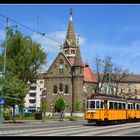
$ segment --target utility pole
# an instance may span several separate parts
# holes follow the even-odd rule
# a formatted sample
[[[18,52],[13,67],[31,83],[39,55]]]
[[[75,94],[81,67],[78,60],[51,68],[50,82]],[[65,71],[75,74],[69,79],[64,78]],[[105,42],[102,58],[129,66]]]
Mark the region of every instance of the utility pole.
[[[8,26],[8,18],[6,18],[6,39],[4,47],[4,59],[3,72],[5,78],[6,70],[6,51],[7,47],[6,49],[7,45],[7,40]]]
[[[6,51],[7,43],[7,39],[8,25],[8,18],[6,18],[6,38],[4,46],[4,56],[3,69],[2,77],[5,78],[6,72]],[[3,95],[3,86],[2,84],[1,91],[1,97],[3,98],[0,98],[0,124],[3,124],[3,119],[4,121],[3,116],[3,109],[4,111],[3,106],[4,102]]]

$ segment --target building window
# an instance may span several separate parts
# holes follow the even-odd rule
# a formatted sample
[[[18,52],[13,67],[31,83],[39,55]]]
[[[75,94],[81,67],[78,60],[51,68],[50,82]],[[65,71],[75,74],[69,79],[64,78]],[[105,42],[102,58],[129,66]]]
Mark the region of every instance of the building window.
[[[59,65],[59,75],[63,75],[63,70],[64,64],[63,60],[60,60]]]
[[[65,85],[65,93],[68,94],[69,93],[69,89],[68,85]]]
[[[75,54],[75,50],[71,50],[71,54]]]
[[[59,91],[62,92],[63,90],[63,84],[61,82],[59,86]]]
[[[55,84],[53,88],[53,93],[56,94],[57,94],[57,86]]]
[[[36,90],[36,86],[32,86],[31,85],[30,90]]]
[[[36,103],[36,100],[29,100],[29,103]]]
[[[30,93],[30,97],[35,97],[36,95],[36,93]]]
[[[40,81],[40,84],[43,84],[43,81]]]

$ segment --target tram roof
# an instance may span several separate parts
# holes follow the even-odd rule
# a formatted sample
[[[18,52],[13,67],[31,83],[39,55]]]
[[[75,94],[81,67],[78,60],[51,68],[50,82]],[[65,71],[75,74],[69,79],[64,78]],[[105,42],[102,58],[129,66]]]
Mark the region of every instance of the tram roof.
[[[133,98],[129,99],[123,98],[118,96],[108,95],[101,94],[99,95],[94,95],[90,98],[87,99],[95,99],[108,100],[121,101],[126,102],[139,103],[140,103],[140,99],[131,99]]]

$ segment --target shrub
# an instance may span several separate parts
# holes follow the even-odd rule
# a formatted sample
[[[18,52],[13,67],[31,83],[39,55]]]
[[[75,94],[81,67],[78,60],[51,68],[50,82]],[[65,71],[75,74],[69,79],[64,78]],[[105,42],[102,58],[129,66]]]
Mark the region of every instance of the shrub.
[[[27,117],[32,116],[32,112],[25,112],[24,115],[24,117]]]
[[[5,120],[10,120],[10,111],[11,110],[7,109],[3,111],[3,116]]]
[[[35,118],[35,120],[42,120],[42,113],[40,112],[38,112],[34,114]]]
[[[70,116],[69,120],[72,121],[76,121],[78,119],[76,117],[72,116]]]

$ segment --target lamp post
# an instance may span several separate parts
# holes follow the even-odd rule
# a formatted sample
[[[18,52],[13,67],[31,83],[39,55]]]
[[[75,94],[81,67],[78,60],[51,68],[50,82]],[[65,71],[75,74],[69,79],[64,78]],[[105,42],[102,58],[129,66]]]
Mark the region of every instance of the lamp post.
[[[46,102],[45,90],[42,91],[41,100],[41,109],[43,114],[42,119],[43,121],[45,119],[45,115],[47,107]]]
[[[7,38],[8,30],[11,28],[16,27],[17,30],[17,24],[16,26],[12,26],[8,27],[8,18],[6,18],[6,37],[4,47],[4,55],[3,68],[3,72],[1,72],[0,77],[1,78],[3,78],[4,80],[6,73],[6,54],[7,44],[7,40],[8,36]],[[3,98],[0,98],[0,124],[3,124],[3,119],[4,121],[3,116],[3,110],[4,110],[3,106],[4,102],[3,95],[4,95],[3,90],[3,85],[1,85],[0,88],[0,94],[1,92],[0,96]]]
[[[3,108],[4,100],[2,96],[1,96],[0,101],[0,124],[3,124]],[[0,91],[1,95],[3,95],[3,85],[0,85]],[[0,79],[2,77],[1,75]]]

